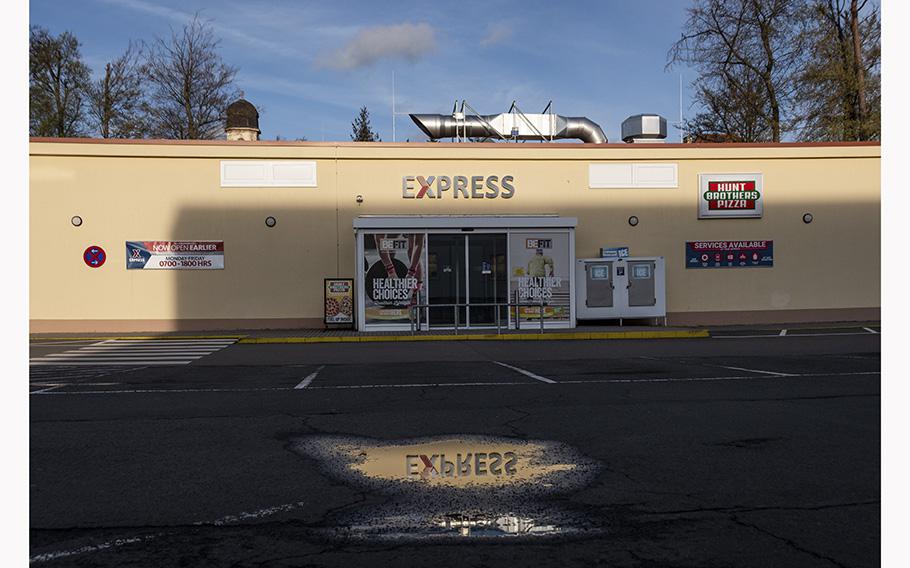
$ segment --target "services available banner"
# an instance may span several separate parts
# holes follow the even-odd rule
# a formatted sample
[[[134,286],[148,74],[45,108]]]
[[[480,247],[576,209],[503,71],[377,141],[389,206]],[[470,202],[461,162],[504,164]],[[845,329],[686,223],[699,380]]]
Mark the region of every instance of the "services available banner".
[[[224,268],[224,241],[126,241],[126,269],[161,270],[211,270]]]
[[[702,241],[686,242],[686,268],[728,268],[751,267],[773,267],[773,240],[758,240],[756,241]]]
[[[746,173],[742,174],[699,174],[699,218],[761,218],[763,213],[763,176],[759,173]]]

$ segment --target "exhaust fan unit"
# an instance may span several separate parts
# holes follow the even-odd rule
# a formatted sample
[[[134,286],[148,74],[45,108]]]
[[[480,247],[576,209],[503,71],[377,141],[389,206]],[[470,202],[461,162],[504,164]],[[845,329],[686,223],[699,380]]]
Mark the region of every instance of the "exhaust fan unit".
[[[640,114],[629,117],[623,122],[621,128],[621,134],[623,141],[627,143],[640,142],[659,142],[664,140],[667,136],[667,122],[665,118],[656,114]]]

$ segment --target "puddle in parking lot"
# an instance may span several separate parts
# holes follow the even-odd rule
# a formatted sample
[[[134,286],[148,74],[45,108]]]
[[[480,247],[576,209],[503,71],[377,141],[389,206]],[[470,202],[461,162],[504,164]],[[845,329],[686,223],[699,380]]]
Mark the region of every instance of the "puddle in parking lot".
[[[458,538],[513,538],[587,534],[604,530],[602,524],[574,510],[565,496],[589,484],[597,473],[598,464],[569,446],[558,442],[482,436],[449,436],[391,441],[335,436],[306,436],[294,440],[293,450],[315,461],[325,474],[345,483],[385,497],[384,503],[343,514],[329,532],[340,537],[395,539]]]

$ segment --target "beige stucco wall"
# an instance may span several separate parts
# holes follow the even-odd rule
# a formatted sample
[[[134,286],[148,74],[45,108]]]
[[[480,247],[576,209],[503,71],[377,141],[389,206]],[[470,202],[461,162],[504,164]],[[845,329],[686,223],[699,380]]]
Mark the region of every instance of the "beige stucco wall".
[[[607,145],[513,145],[260,143],[110,143],[33,140],[30,145],[30,308],[33,331],[51,331],[319,325],[322,315],[322,278],[354,275],[353,218],[363,214],[557,214],[577,217],[576,257],[596,256],[601,246],[629,245],[633,254],[666,256],[668,311],[679,321],[698,321],[698,313],[716,321],[748,321],[743,312],[754,313],[752,320],[845,319],[872,313],[880,306],[880,147],[876,145],[780,146]],[[760,219],[697,220],[698,173],[757,172],[764,174],[764,216]],[[225,269],[206,271],[125,270],[126,240],[206,240],[225,240]],[[220,188],[221,159],[305,159],[317,162],[317,188]],[[401,199],[401,178],[405,175],[513,175],[516,189],[513,199]],[[686,240],[774,240],[774,268],[687,270],[684,266]],[[658,161],[678,163],[678,189],[587,189],[589,163]],[[83,265],[82,250],[94,243],[108,252],[107,265],[95,270]],[[274,229],[264,225],[268,214],[279,219]],[[84,218],[81,228],[70,225],[73,214]],[[816,218],[809,226],[801,221],[805,211]],[[629,215],[639,216],[638,227],[627,225]]]

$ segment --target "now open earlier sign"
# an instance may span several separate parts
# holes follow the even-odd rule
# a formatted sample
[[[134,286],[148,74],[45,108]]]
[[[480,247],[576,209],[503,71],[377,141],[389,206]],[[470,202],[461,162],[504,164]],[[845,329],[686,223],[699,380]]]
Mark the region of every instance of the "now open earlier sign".
[[[699,218],[761,218],[763,213],[763,185],[762,174],[752,173],[748,174],[699,174]]]

